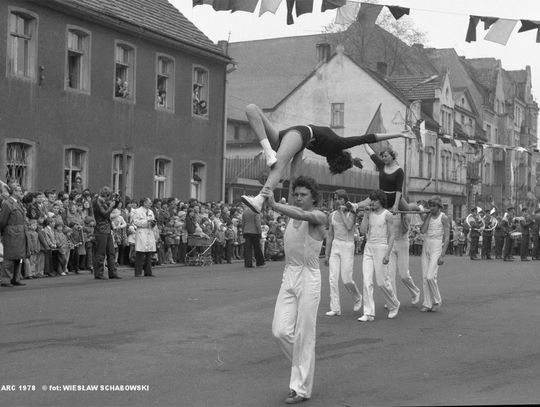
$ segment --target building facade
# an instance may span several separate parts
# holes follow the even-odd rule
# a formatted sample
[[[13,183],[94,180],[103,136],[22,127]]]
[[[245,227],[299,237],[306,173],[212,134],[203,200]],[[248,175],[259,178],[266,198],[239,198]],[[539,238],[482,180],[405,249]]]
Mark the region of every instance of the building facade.
[[[56,189],[69,191],[77,175],[82,178],[84,186],[94,190],[109,184],[117,192],[132,197],[195,197],[202,200],[222,199],[226,67],[231,60],[166,0],[130,1],[53,0],[49,1],[12,0],[0,3],[0,31],[4,39],[0,44],[0,94],[0,164],[4,170],[1,178],[18,180],[26,190]]]

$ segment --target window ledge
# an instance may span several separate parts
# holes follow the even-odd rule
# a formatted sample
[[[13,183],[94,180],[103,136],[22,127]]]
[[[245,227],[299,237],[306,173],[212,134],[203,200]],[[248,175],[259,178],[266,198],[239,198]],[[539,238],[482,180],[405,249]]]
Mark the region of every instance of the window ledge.
[[[136,103],[135,99],[118,97],[114,96],[113,97],[113,101],[117,102],[131,105],[135,105]]]
[[[173,108],[169,108],[156,106],[155,109],[157,111],[172,114],[176,113],[175,112]]]
[[[79,89],[66,87],[64,90],[68,93],[75,94],[91,96],[91,92],[88,90]]]
[[[31,84],[37,84],[37,79],[32,77],[21,76],[19,75],[9,73],[5,75],[8,79],[20,81],[24,83]]]
[[[208,121],[209,119],[209,114],[203,115],[194,114],[192,111],[192,117],[197,119],[199,120],[203,120]]]

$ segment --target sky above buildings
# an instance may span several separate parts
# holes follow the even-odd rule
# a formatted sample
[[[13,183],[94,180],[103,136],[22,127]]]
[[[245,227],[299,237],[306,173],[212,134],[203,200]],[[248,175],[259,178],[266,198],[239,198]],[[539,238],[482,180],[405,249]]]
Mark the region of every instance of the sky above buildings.
[[[482,22],[477,27],[477,42],[467,43],[465,39],[470,15],[486,16],[513,19],[523,19],[540,21],[540,0],[451,0],[446,1],[434,0],[381,0],[377,3],[411,8],[410,16],[402,17],[411,19],[418,29],[426,33],[427,47],[444,48],[455,48],[458,54],[469,58],[492,57],[501,60],[503,68],[509,70],[524,69],[526,65],[531,65],[533,91],[536,101],[540,103],[540,43],[536,43],[536,30],[521,33],[517,32],[522,23],[518,22],[507,44],[503,45],[484,40],[487,31],[483,31]],[[213,41],[228,40],[232,42],[289,36],[317,34],[334,21],[336,10],[321,13],[320,8],[322,0],[314,0],[313,13],[303,15],[295,19],[295,24],[286,26],[286,1],[284,0],[276,14],[266,13],[259,18],[258,6],[254,13],[222,11],[218,12],[208,5],[192,7],[192,0],[170,0],[180,11]]]

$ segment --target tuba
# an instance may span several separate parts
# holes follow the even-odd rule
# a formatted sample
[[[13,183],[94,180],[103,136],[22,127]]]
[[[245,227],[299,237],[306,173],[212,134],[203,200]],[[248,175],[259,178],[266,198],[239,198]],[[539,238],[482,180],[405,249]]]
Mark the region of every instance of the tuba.
[[[482,220],[482,221],[484,225],[484,231],[492,231],[497,227],[499,222],[498,221],[495,217],[492,216],[488,224],[486,224],[485,220],[485,216]]]

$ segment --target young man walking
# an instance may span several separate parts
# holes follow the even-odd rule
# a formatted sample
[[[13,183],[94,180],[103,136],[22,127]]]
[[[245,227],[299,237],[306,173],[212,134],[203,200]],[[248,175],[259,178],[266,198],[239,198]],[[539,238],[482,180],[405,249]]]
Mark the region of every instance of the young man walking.
[[[337,316],[341,315],[341,309],[339,289],[339,281],[340,275],[345,287],[352,297],[354,302],[353,312],[361,311],[362,303],[362,296],[353,278],[354,254],[355,243],[354,242],[354,229],[356,226],[356,214],[350,210],[346,205],[348,201],[348,195],[345,190],[339,189],[334,194],[334,202],[336,203],[337,209],[330,214],[329,221],[329,230],[326,245],[326,262],[329,267],[330,309],[325,315],[330,316]]]
[[[438,196],[434,196],[427,202],[431,212],[427,215],[421,228],[421,231],[425,237],[421,260],[423,280],[424,301],[421,311],[426,312],[435,312],[441,305],[442,301],[437,281],[438,267],[444,263],[444,258],[449,241],[449,221],[447,216],[441,211],[442,207],[442,199]]]
[[[392,215],[388,210],[384,209],[386,202],[386,194],[381,190],[376,190],[370,194],[371,207],[365,207],[365,213],[361,224],[360,232],[367,235],[367,242],[364,250],[363,265],[363,316],[357,319],[362,322],[369,322],[374,321],[375,313],[375,305],[373,297],[373,280],[375,274],[375,279],[384,296],[387,307],[389,311],[388,318],[392,319],[396,317],[399,310],[400,304],[396,297],[391,281],[388,265],[390,256],[394,243],[394,235],[392,225]]]
[[[295,206],[276,203],[272,191],[268,190],[263,191],[263,195],[272,209],[290,218],[284,237],[284,243],[286,262],[281,287],[276,302],[272,328],[273,335],[277,339],[281,349],[292,363],[288,397],[284,400],[288,404],[295,404],[308,400],[311,396],[313,384],[315,361],[316,324],[317,312],[320,300],[321,282],[319,263],[319,257],[328,217],[321,211],[315,208],[319,197],[318,186],[312,178],[300,176],[293,183],[292,188]]]

